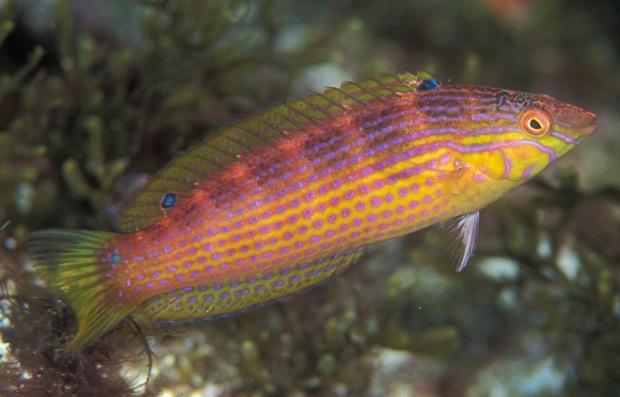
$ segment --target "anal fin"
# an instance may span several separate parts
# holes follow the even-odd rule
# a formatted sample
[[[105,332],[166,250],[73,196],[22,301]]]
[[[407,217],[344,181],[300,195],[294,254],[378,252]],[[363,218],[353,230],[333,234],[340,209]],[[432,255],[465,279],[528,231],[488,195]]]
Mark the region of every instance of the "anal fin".
[[[342,253],[326,259],[283,269],[279,271],[218,284],[187,287],[156,296],[142,305],[141,310],[144,315],[152,320],[173,322],[180,321],[188,321],[225,316],[270,302],[286,298],[306,291],[329,280],[332,276],[341,272],[360,258],[363,252],[363,248]]]

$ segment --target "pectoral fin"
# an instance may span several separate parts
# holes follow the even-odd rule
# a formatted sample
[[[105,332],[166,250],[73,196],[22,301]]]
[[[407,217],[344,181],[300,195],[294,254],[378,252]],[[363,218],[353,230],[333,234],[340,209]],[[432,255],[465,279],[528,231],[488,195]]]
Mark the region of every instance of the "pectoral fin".
[[[455,242],[453,253],[453,259],[457,266],[457,271],[462,271],[465,267],[473,254],[477,243],[479,220],[479,213],[477,210],[476,212],[464,214],[449,220],[446,225]]]

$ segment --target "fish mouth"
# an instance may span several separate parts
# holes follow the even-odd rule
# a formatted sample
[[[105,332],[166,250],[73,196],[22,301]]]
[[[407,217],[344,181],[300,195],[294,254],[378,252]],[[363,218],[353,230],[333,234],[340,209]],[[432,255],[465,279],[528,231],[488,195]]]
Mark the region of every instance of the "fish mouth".
[[[572,107],[571,112],[562,120],[569,129],[573,131],[572,135],[579,140],[583,140],[589,137],[597,130],[597,126],[595,123],[596,119],[596,115],[580,108]]]
[[[595,124],[596,119],[596,115],[590,112],[585,111],[582,115],[583,122],[581,124],[577,129],[578,129],[580,133],[587,137],[591,135],[596,131],[598,126]]]

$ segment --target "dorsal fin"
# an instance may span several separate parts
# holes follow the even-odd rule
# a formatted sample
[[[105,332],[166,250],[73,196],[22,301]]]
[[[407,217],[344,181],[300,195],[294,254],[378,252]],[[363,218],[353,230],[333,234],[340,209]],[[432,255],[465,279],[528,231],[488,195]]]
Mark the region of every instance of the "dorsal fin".
[[[404,73],[397,76],[385,75],[377,79],[367,79],[357,83],[346,82],[339,88],[329,88],[321,94],[317,93],[276,106],[233,124],[208,137],[185,152],[177,156],[154,176],[137,196],[121,217],[119,225],[122,230],[131,232],[143,229],[163,218],[164,214],[162,203],[177,203],[200,182],[208,180],[210,176],[237,160],[239,156],[283,137],[284,130],[291,134],[303,132],[303,125],[318,124],[334,115],[369,105],[372,101],[381,101],[385,98],[422,89],[423,82],[433,78],[427,73],[412,74]]]

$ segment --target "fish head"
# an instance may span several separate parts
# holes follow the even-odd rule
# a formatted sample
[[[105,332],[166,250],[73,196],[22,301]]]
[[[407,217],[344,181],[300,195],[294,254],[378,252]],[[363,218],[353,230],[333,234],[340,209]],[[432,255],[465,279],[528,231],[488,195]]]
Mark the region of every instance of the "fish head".
[[[484,113],[473,117],[474,121],[471,136],[481,138],[477,145],[479,170],[483,175],[494,180],[514,182],[518,185],[538,174],[550,164],[593,134],[596,130],[595,115],[576,106],[559,101],[547,95],[503,90],[496,90],[488,93],[492,98],[492,106],[488,107]]]

